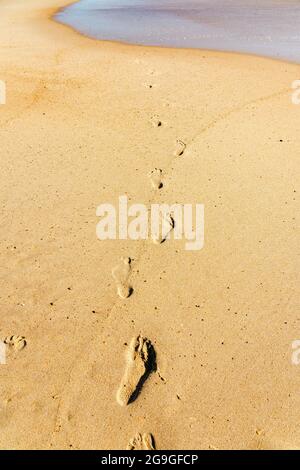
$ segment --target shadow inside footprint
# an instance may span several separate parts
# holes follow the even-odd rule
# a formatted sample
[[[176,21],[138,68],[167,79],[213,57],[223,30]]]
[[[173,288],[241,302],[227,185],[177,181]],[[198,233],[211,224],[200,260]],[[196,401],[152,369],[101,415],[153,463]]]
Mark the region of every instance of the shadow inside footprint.
[[[161,189],[163,188],[162,175],[162,170],[158,168],[156,168],[150,172],[148,176],[149,176],[151,183],[154,189]]]
[[[134,290],[130,285],[126,285],[119,284],[117,287],[117,292],[120,298],[123,299],[128,299],[133,294]]]
[[[177,139],[176,144],[174,155],[178,157],[178,156],[182,156],[184,153],[186,148],[186,144],[181,140]]]
[[[175,219],[169,214],[167,214],[163,216],[160,216],[160,223],[155,226],[153,226],[153,230],[152,241],[156,244],[161,244],[165,242],[166,240],[170,239],[171,233],[174,230],[175,226]]]
[[[135,401],[139,395],[142,389],[144,384],[152,372],[156,372],[157,368],[156,358],[156,354],[153,346],[149,341],[148,346],[148,355],[147,359],[144,364],[145,366],[145,372],[140,379],[134,391],[130,397],[128,401],[128,405]]]
[[[131,439],[127,447],[127,450],[156,450],[156,446],[154,438],[152,434],[150,433],[139,433],[132,439]]]

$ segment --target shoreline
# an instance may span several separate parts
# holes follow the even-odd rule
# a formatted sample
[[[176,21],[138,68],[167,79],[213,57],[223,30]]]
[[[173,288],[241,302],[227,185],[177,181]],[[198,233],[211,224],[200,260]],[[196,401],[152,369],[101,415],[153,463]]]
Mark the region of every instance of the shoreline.
[[[192,52],[193,51],[213,54],[214,53],[220,54],[231,55],[255,57],[273,61],[286,63],[294,65],[300,65],[300,62],[298,62],[286,59],[252,53],[248,52],[230,51],[214,49],[208,49],[197,47],[193,47],[195,48],[181,46],[179,47],[174,46],[154,45],[145,45],[137,43],[126,42],[126,41],[99,39],[93,37],[80,31],[74,27],[56,19],[55,16],[60,12],[64,10],[69,6],[80,2],[80,0],[75,1],[69,1],[64,5],[58,8],[49,16],[49,20],[62,25],[71,30],[75,34],[83,37],[89,40],[95,41],[99,43],[108,44],[116,44],[121,46],[146,48],[153,49],[180,50]]]
[[[274,59],[235,53],[137,46],[90,39],[51,18],[63,0],[28,0],[25,5],[16,0],[4,0],[0,26],[0,78],[7,84],[7,104],[0,107],[3,158],[0,184],[2,200],[0,302],[1,318],[0,339],[10,338],[6,365],[0,365],[0,396],[1,448],[24,449],[126,449],[137,434],[153,435],[157,449],[286,449],[299,447],[300,435],[298,415],[300,375],[291,361],[291,344],[297,337],[298,244],[297,227],[300,136],[299,107],[292,105],[290,84],[297,78],[300,66]],[[132,203],[205,204],[205,245],[201,251],[186,252],[183,240],[169,240],[159,245],[147,240],[97,240],[97,206],[106,202],[116,205],[122,194]],[[137,399],[127,406],[119,392],[127,368],[128,349],[134,339],[148,338],[156,353],[157,368],[148,376]],[[119,287],[115,282],[121,258],[127,260],[132,295],[125,299],[118,297]],[[148,175],[156,169],[162,170],[163,186],[154,190]],[[184,142],[184,153],[178,157],[177,140]],[[19,350],[16,338],[24,347]]]

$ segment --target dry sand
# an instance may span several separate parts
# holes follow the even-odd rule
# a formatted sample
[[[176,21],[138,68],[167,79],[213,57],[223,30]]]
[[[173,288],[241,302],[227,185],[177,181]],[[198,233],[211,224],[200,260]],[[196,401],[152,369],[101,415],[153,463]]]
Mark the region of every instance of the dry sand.
[[[151,447],[151,433],[158,449],[300,448],[300,368],[291,363],[291,342],[300,337],[299,288],[299,226],[296,219],[299,206],[300,107],[291,103],[291,82],[299,77],[299,65],[237,54],[138,47],[92,41],[48,19],[55,9],[66,3],[58,0],[0,0],[0,79],[7,83],[7,104],[0,107],[1,141],[1,314],[0,335],[10,343],[7,365],[0,365],[0,445],[2,449],[94,448],[103,449],[126,449],[144,441]],[[115,202],[126,193],[132,202],[205,203],[205,249],[194,252],[184,251],[184,242],[170,240],[157,246],[149,241],[99,241],[96,237],[96,207],[103,202]],[[134,291],[128,299],[118,298],[112,271],[122,257],[132,259],[128,276]],[[127,406],[124,392],[119,403],[122,380],[133,387],[148,367],[150,348],[155,355],[156,369],[146,379],[140,394]],[[155,168],[163,170],[163,188],[156,191],[147,175]],[[187,144],[183,155],[175,156],[177,138]],[[153,119],[161,120],[162,126],[153,126]]]

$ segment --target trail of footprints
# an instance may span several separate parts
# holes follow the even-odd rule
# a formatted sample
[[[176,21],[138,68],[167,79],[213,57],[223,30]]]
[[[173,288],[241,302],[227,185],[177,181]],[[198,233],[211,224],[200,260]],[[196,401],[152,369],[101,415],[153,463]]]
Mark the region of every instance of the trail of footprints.
[[[153,346],[150,340],[140,335],[131,339],[126,355],[125,371],[116,395],[117,403],[123,407],[128,405],[137,399],[142,390],[143,385],[151,373],[156,371],[156,354]],[[132,295],[133,289],[130,283],[131,265],[132,259],[128,257],[120,260],[119,264],[112,269],[112,275],[115,281],[118,296],[122,299],[127,299]],[[127,450],[155,450],[155,443],[152,434],[148,433],[138,434],[128,442]],[[160,244],[164,242],[174,228],[175,223],[170,213],[165,216],[161,216],[159,231],[153,238],[153,243]],[[6,337],[3,341],[11,351],[18,352],[24,349],[28,343],[25,336],[13,335]],[[162,177],[163,173],[161,169],[156,168],[150,172],[149,177],[153,188],[156,190],[163,188],[163,184]],[[186,145],[181,141],[177,139],[174,155],[179,156],[183,155]],[[163,124],[156,116],[152,118],[152,123],[155,127],[159,127]]]
[[[160,214],[160,222],[155,233],[152,234],[152,239],[153,243],[157,244],[161,244],[165,242],[169,237],[175,226],[175,222],[171,214],[168,214],[164,215]]]
[[[137,399],[142,390],[144,384],[151,373],[156,371],[156,354],[153,346],[150,340],[140,335],[131,340],[126,352],[126,357],[125,370],[119,387],[116,394],[116,399],[119,405],[123,407],[128,405]],[[133,289],[130,284],[131,262],[131,258],[121,258],[120,263],[113,268],[112,275],[115,281],[118,296],[122,299],[127,299],[132,295]],[[128,442],[127,450],[155,450],[155,443],[152,434],[148,433],[139,433]],[[175,226],[175,222],[170,213],[161,217],[160,226],[157,232],[152,238],[153,242],[157,244],[163,243],[169,236]],[[160,168],[155,168],[148,174],[152,187],[156,190],[163,189],[163,172]],[[186,148],[186,143],[177,139],[173,156],[177,157],[182,156]],[[150,121],[154,127],[160,127],[162,123],[157,116],[153,116]]]

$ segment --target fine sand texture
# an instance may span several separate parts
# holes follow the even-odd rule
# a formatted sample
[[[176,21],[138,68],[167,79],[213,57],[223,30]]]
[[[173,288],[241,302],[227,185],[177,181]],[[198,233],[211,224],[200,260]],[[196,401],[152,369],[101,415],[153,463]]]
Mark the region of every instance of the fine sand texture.
[[[292,341],[300,339],[299,282],[299,204],[300,106],[291,103],[291,83],[300,77],[299,65],[239,54],[141,47],[93,41],[50,19],[55,10],[66,3],[58,0],[0,0],[0,77],[7,85],[7,105],[0,105],[1,161],[0,184],[1,201],[0,252],[0,338],[6,343],[7,365],[0,365],[0,449],[292,449],[300,447],[300,367],[292,364]],[[96,208],[102,203],[117,204],[121,195],[127,195],[130,203],[205,204],[205,245],[201,251],[185,251],[185,240],[121,240],[99,241],[96,236]]]

